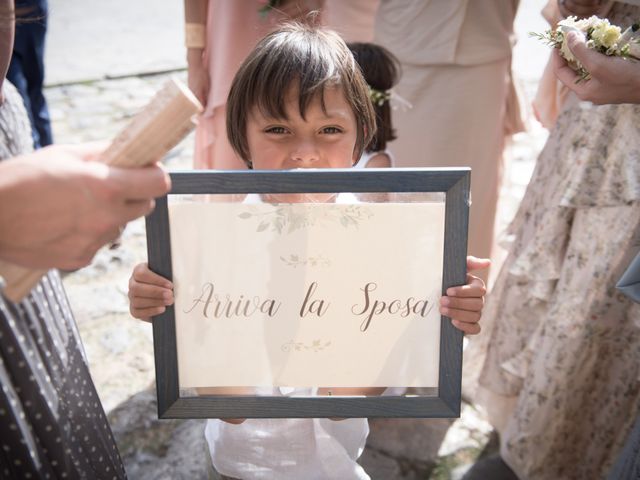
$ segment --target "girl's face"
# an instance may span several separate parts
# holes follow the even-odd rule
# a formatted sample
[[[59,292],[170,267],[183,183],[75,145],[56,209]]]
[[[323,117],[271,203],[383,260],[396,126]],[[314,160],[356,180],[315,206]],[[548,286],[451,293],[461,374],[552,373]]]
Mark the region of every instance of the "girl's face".
[[[314,98],[306,110],[305,120],[301,117],[298,105],[298,88],[292,88],[287,94],[285,108],[288,119],[267,117],[255,106],[248,118],[246,127],[249,152],[254,169],[337,168],[349,168],[355,163],[354,152],[357,135],[357,126],[355,116],[339,86],[325,88],[324,96],[326,114],[323,110],[319,98]]]

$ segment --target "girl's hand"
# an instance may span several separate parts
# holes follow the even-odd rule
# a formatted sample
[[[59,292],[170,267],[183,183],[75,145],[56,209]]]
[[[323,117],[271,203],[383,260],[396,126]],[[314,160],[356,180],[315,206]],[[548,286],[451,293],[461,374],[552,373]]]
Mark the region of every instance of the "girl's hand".
[[[478,334],[481,329],[479,323],[484,302],[484,297],[486,293],[486,288],[483,280],[467,272],[467,283],[462,286],[448,288],[446,296],[441,297],[440,302],[440,313],[451,318],[452,324],[457,328],[467,334]],[[491,262],[489,259],[479,259],[472,256],[467,256],[467,268],[468,272],[483,269],[489,267]]]
[[[163,313],[168,305],[172,305],[174,301],[173,294],[173,287],[172,283],[163,277],[151,271],[146,263],[142,263],[135,266],[129,281],[129,290],[128,295],[130,303],[130,312],[133,317],[145,321],[150,321],[151,317]]]

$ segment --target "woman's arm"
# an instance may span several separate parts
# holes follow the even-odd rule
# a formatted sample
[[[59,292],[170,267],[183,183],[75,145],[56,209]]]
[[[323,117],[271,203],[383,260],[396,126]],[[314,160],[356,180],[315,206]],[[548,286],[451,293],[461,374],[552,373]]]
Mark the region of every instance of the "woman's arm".
[[[188,83],[189,87],[203,105],[206,106],[209,89],[209,75],[205,68],[203,58],[204,48],[206,44],[206,22],[208,11],[208,0],[184,0],[185,22],[185,42],[187,49]]]

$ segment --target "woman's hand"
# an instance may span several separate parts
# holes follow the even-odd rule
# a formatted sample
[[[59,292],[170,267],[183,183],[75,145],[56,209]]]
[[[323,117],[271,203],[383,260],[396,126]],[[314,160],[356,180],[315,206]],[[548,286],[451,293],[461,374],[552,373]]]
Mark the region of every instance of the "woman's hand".
[[[78,269],[88,264],[98,249],[117,238],[127,222],[151,212],[154,207],[154,199],[167,193],[171,187],[169,177],[160,167],[128,168],[113,167],[94,161],[103,151],[103,146],[95,144],[73,145],[51,145],[35,152],[4,161],[0,166],[0,258],[15,264],[31,268],[45,268]]]
[[[575,93],[581,100],[590,101],[596,104],[640,103],[640,61],[604,55],[587,47],[585,37],[575,32],[569,32],[567,42],[571,51],[590,74],[590,78],[581,82],[578,75],[559,54],[558,50],[553,50],[553,67],[558,78],[564,85]]]
[[[452,324],[457,328],[467,334],[478,334],[481,329],[479,323],[484,302],[484,297],[486,293],[486,288],[483,280],[467,272],[467,283],[462,286],[448,288],[446,296],[441,297],[440,302],[440,313],[445,316],[451,318]],[[488,268],[491,262],[489,259],[479,259],[472,256],[467,256],[467,268],[468,272]]]

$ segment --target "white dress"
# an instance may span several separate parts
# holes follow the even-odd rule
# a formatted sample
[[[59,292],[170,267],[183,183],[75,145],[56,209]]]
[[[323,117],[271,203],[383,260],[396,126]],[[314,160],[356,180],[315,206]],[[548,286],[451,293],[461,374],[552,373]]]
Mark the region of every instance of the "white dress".
[[[386,150],[371,152],[363,152],[358,162],[354,166],[353,168],[361,169],[367,167],[367,165],[371,159],[379,154],[384,154],[390,159],[391,167],[395,166],[395,161],[393,155],[388,149],[384,149]]]
[[[301,419],[248,419],[238,426],[218,420],[209,420],[206,425],[205,434],[214,467],[220,474],[244,480],[255,479],[275,479],[282,480],[315,479],[366,480],[370,478],[356,461],[363,451],[369,431],[367,419],[356,418],[337,421],[321,418]],[[296,389],[290,392],[290,396],[310,396],[313,392],[309,389]],[[273,395],[284,395],[287,389],[282,389]]]
[[[366,480],[370,478],[356,461],[364,449],[369,430],[367,418],[355,418],[338,421],[321,418],[285,419],[247,419],[241,425],[230,424],[217,419],[208,420],[205,430],[205,435],[214,468],[219,474],[245,480],[262,479],[292,480],[309,479]],[[279,387],[272,389],[256,389],[256,394],[279,396],[316,396],[316,389]],[[354,195],[345,192],[337,197],[336,203],[353,203],[357,201]],[[258,195],[248,195],[244,202],[249,203],[261,202]]]

